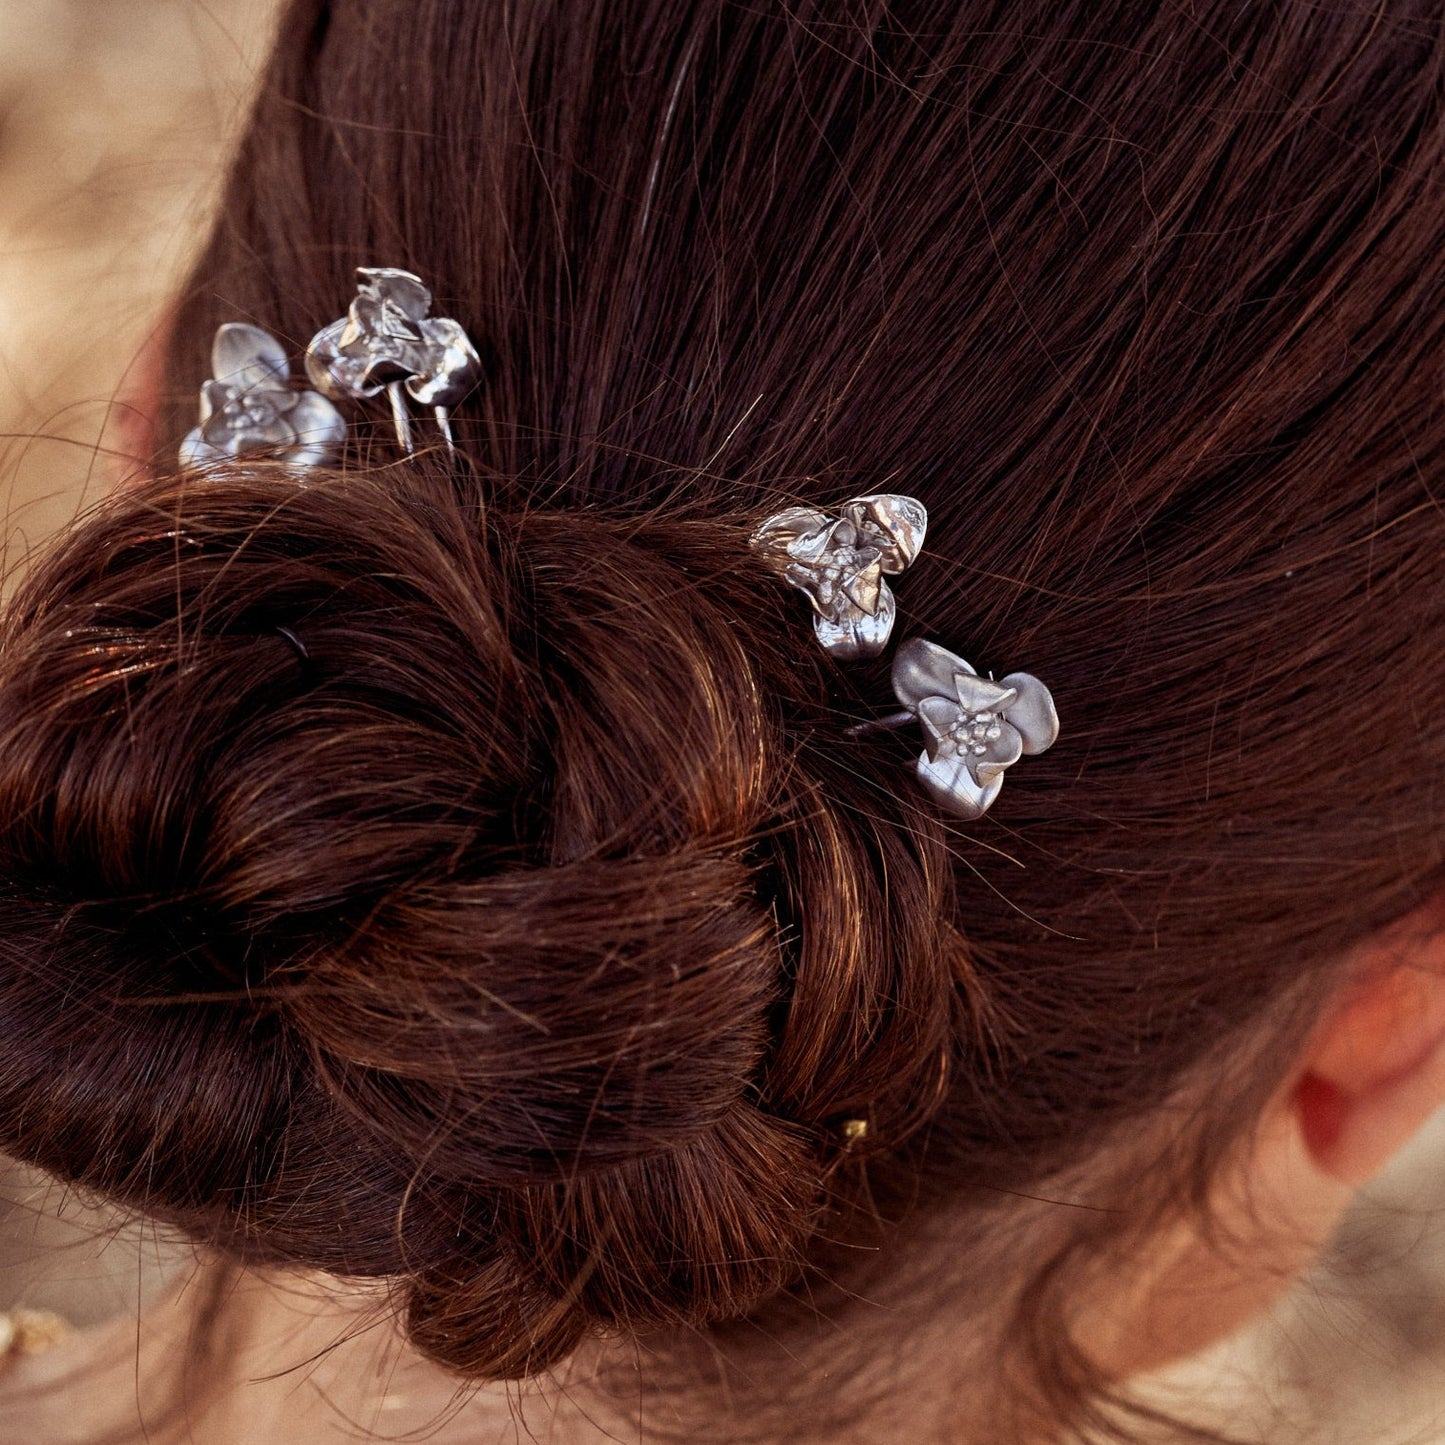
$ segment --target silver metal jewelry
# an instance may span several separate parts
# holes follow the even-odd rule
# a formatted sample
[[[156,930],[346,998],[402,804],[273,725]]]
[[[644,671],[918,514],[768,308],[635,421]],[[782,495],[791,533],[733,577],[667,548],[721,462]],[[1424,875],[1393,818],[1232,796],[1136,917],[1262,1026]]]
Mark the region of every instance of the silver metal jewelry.
[[[979,676],[969,663],[942,647],[921,638],[909,638],[897,649],[892,669],[892,687],[907,712],[855,730],[894,726],[915,718],[924,726],[924,750],[915,767],[922,786],[942,807],[967,820],[979,818],[999,795],[1005,771],[1024,755],[1043,753],[1058,739],[1059,721],[1050,690],[1031,673],[1014,672],[997,681]]]
[[[753,533],[750,544],[779,575],[806,594],[813,608],[815,633],[821,645],[832,655],[844,660],[878,655],[886,645],[895,619],[897,605],[883,576],[900,574],[917,556],[926,533],[927,509],[915,498],[888,493],[852,498],[843,504],[837,517],[809,507],[793,507],[768,517]]]
[[[480,357],[462,325],[451,318],[429,316],[432,294],[416,275],[396,268],[358,268],[358,292],[346,316],[320,330],[306,351],[306,369],[314,385],[331,399],[363,399],[387,391],[399,443],[409,454],[415,450],[404,392],[420,404],[431,406],[449,451],[455,451],[447,410],[470,391],[481,371]]]
[[[182,468],[194,469],[254,452],[271,454],[295,470],[333,462],[345,438],[345,421],[324,395],[292,388],[288,358],[282,344],[261,328],[245,323],[225,323],[215,333],[212,351],[212,376],[201,388],[199,425],[186,435],[178,452]]]

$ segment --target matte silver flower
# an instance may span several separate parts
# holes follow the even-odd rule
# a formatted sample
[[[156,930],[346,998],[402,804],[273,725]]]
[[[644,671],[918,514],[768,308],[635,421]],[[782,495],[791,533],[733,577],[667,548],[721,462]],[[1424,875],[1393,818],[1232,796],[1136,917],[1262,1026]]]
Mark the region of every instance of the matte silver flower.
[[[289,363],[283,345],[261,328],[245,323],[225,323],[215,333],[212,352],[213,377],[201,387],[199,425],[183,438],[179,459],[184,468],[197,468],[252,452],[272,454],[291,468],[300,469],[332,463],[345,437],[345,422],[332,404],[318,393],[292,389]]]
[[[834,517],[814,508],[791,507],[766,519],[753,534],[752,545],[786,581],[805,592],[813,608],[815,633],[821,645],[835,657],[846,659],[874,656],[885,648],[896,616],[896,602],[883,576],[900,574],[917,556],[926,533],[927,511],[918,499],[894,494],[876,494],[848,500]]]
[[[358,268],[358,292],[345,317],[324,327],[313,337],[306,354],[306,369],[315,387],[331,398],[369,398],[388,390],[400,442],[411,451],[410,430],[400,393],[402,388],[417,402],[433,407],[449,446],[451,439],[446,409],[464,397],[476,381],[482,363],[464,328],[452,318],[430,316],[432,294],[416,275],[398,268]]]
[[[990,807],[1001,789],[1004,772],[1023,755],[1045,752],[1058,737],[1059,720],[1048,687],[1028,673],[1014,672],[997,682],[980,676],[964,659],[925,639],[911,638],[900,646],[893,664],[892,683],[900,702],[918,717],[925,732],[925,748],[916,765],[921,785],[944,807],[967,820],[979,817]]]

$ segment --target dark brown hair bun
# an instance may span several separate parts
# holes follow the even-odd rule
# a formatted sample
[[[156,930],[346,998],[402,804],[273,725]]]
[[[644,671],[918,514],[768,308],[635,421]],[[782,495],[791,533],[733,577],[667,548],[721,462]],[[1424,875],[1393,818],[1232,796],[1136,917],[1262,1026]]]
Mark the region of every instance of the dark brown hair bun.
[[[499,512],[425,464],[403,473],[306,478],[266,468],[144,485],[104,503],[34,574],[14,608],[0,675],[0,871],[9,881],[0,931],[16,1028],[3,1118],[47,1167],[255,1257],[407,1281],[412,1337],[438,1359],[474,1374],[527,1373],[560,1357],[589,1326],[634,1329],[735,1317],[798,1274],[840,1115],[851,1107],[908,1115],[940,1050],[946,972],[912,967],[913,1010],[893,1018],[905,958],[935,955],[928,907],[881,928],[889,903],[859,893],[871,827],[837,815],[786,730],[786,713],[816,706],[822,668],[798,663],[787,602],[748,562],[745,521]],[[851,923],[822,933],[778,917],[805,885],[812,916]]]

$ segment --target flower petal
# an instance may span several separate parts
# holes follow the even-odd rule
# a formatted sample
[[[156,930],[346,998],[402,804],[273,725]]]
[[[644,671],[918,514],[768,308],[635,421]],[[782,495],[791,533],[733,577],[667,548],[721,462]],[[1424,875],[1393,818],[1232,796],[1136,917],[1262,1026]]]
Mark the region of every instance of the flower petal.
[[[225,383],[213,379],[209,379],[203,383],[200,394],[199,413],[199,422],[203,427],[213,415],[221,410],[238,395],[237,390]]]
[[[302,473],[320,467],[329,467],[335,465],[335,447],[309,444],[298,444],[286,450],[279,460],[287,470],[296,473]]]
[[[925,733],[925,747],[931,760],[938,756],[939,745],[962,716],[961,710],[955,702],[943,697],[931,696],[921,699],[918,705],[917,715]]]
[[[809,565],[791,564],[780,573],[786,581],[803,592],[818,617],[836,620],[835,587],[831,580],[821,576]]]
[[[1017,700],[1007,705],[1006,712],[1007,720],[1021,733],[1024,754],[1034,755],[1047,750],[1058,737],[1059,721],[1050,691],[1039,679],[1027,673],[1019,672],[1010,674],[1001,680],[1004,685],[1014,688],[1018,694]]]
[[[857,571],[845,579],[843,585],[844,594],[856,606],[865,613],[874,614],[883,603],[884,595],[888,590],[882,578],[881,569],[875,554],[874,560],[859,567]]]
[[[750,545],[777,568],[785,567],[791,560],[811,561],[824,550],[831,521],[822,511],[804,507],[792,507],[767,518],[752,534]]]
[[[239,390],[282,388],[291,373],[285,347],[262,328],[245,323],[234,322],[221,325],[215,333],[212,351],[212,374],[214,379]]]
[[[915,711],[924,697],[937,696],[954,699],[957,695],[954,679],[956,674],[971,675],[975,671],[966,661],[943,648],[921,638],[909,638],[896,651],[891,677],[896,696],[905,707]]]
[[[469,393],[480,371],[480,358],[464,328],[452,318],[432,318],[419,323],[426,340],[427,365],[406,381],[407,390],[416,401],[427,405],[454,406]]]
[[[1015,695],[1013,689],[971,673],[956,673],[953,680],[955,692],[962,706],[970,712],[991,711],[1002,711],[1014,701]]]
[[[970,767],[981,784],[987,784],[999,776],[1023,755],[1023,740],[1016,729],[1005,722],[1000,724],[1000,738],[985,741],[986,752],[982,755],[972,754]]]
[[[379,342],[395,343],[416,340],[410,333],[415,330],[414,323],[398,308],[388,306],[382,297],[370,290],[363,290],[352,301],[337,340],[338,350],[345,354],[372,347]],[[407,330],[401,337],[394,334],[403,327]]]
[[[189,470],[201,469],[213,463],[225,460],[225,455],[205,440],[199,426],[187,434],[180,445],[179,460],[182,469]]]
[[[974,779],[963,757],[948,755],[932,761],[926,752],[917,760],[916,769],[920,783],[939,805],[967,821],[980,817],[993,802],[1002,786],[1001,775],[984,786]]]
[[[231,420],[227,411],[223,409],[214,411],[198,427],[205,444],[219,455],[235,456],[238,451],[238,432],[231,424]]]
[[[303,465],[330,464],[345,441],[347,424],[335,407],[327,400],[315,392],[307,391],[297,395],[295,404],[286,419],[296,433],[295,451],[290,461]],[[304,451],[305,461],[299,458]]]
[[[371,364],[367,358],[354,358],[341,352],[342,337],[348,325],[348,320],[344,318],[325,327],[314,336],[305,354],[305,368],[312,385],[322,394],[333,399],[346,398],[367,398],[377,395],[383,388],[383,383],[370,381],[367,376]]]
[[[848,605],[835,610],[835,616],[814,615],[815,632],[821,645],[834,656],[845,661],[875,656],[886,648],[896,615],[896,602],[886,584],[881,584],[878,606],[871,614]]]
[[[395,268],[359,267],[357,271],[360,289],[380,301],[389,300],[414,321],[419,321],[426,317],[432,303],[432,295],[420,278],[413,273]]]
[[[879,546],[883,554],[882,570],[889,575],[900,573],[910,565],[921,549],[927,526],[927,513],[922,503],[914,498],[897,494],[871,494],[853,499],[843,505],[842,515],[851,521],[867,540]]]

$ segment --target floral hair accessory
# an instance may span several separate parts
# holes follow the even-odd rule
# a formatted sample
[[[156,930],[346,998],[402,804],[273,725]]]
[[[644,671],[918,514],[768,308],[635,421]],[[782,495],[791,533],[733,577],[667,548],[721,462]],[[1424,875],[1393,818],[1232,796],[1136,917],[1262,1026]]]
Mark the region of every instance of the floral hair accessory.
[[[212,376],[201,388],[199,425],[186,435],[179,450],[182,468],[197,468],[252,452],[273,454],[291,468],[302,469],[333,461],[345,437],[345,422],[333,405],[317,392],[293,389],[285,348],[264,329],[245,323],[225,323],[217,329],[212,347]]]
[[[896,616],[896,603],[883,575],[896,575],[907,568],[921,549],[927,525],[927,510],[915,497],[878,493],[848,500],[835,517],[808,507],[792,507],[767,518],[752,535],[751,546],[789,583],[805,592],[813,609],[815,633],[820,644],[832,655],[844,660],[878,655],[887,644]]]
[[[1018,671],[997,681],[979,676],[969,663],[940,646],[920,638],[910,638],[900,646],[893,662],[892,681],[895,693],[908,712],[899,719],[885,719],[877,727],[914,717],[924,726],[925,745],[915,767],[923,788],[943,807],[965,819],[979,818],[999,795],[1005,771],[1023,755],[1045,752],[1058,737],[1059,723],[1050,690],[1034,676]]]
[[[410,454],[414,449],[404,392],[421,404],[431,406],[449,450],[454,451],[448,409],[470,391],[481,370],[480,357],[462,325],[451,318],[429,316],[432,294],[416,275],[396,268],[358,268],[358,293],[345,317],[319,330],[306,351],[306,370],[316,388],[333,399],[364,399],[388,392],[399,444]]]

